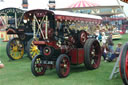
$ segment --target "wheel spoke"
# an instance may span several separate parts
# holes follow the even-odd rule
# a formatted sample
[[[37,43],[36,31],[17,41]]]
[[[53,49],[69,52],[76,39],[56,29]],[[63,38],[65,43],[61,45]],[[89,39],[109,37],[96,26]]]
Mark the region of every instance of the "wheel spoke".
[[[32,63],[33,67],[32,65],[33,70],[32,68],[32,73],[36,76],[43,75],[44,74],[46,69],[45,70],[45,65],[42,64],[42,61],[40,57],[36,56],[34,60],[32,60],[33,65]],[[33,61],[34,61],[35,62],[33,62]]]
[[[68,57],[64,54],[62,54],[62,56],[61,54],[57,60],[56,69],[57,67],[56,71],[57,69],[57,73],[59,77],[66,77],[69,73],[70,69],[70,65]]]

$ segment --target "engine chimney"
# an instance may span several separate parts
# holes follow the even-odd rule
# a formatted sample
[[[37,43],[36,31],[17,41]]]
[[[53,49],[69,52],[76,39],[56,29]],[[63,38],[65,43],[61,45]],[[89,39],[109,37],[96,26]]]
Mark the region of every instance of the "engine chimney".
[[[49,6],[48,4],[49,10],[55,10],[56,5],[55,4],[55,0],[49,0]]]
[[[23,9],[28,9],[28,0],[22,0],[22,5]]]

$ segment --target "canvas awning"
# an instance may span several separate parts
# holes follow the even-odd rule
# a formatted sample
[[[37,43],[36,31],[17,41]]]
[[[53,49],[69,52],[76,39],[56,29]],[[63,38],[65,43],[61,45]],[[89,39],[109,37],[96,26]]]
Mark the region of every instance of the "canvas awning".
[[[83,7],[87,7],[100,6],[98,4],[90,2],[86,0],[80,0],[77,2],[72,4],[67,8],[76,8]]]

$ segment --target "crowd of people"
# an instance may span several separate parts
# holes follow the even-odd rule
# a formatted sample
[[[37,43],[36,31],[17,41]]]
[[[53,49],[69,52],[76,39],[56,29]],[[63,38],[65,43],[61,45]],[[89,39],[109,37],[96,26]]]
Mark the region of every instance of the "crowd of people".
[[[107,29],[101,28],[103,29],[97,29],[95,33],[96,37],[97,35],[97,40],[100,42],[101,46],[102,55],[105,62],[107,61],[110,62],[116,59],[117,59],[117,58],[119,55],[121,50],[122,44],[121,42],[118,43],[115,50],[114,49],[114,45],[112,37],[113,30],[115,32],[117,30],[114,26],[113,29]],[[106,35],[106,31],[109,35],[107,37]]]

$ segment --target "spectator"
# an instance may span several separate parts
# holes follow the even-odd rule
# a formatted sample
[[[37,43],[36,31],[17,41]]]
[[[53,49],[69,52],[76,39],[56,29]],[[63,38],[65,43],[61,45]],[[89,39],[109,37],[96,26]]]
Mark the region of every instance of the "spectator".
[[[111,56],[114,52],[113,44],[114,45],[112,38],[112,33],[111,31],[108,37],[106,42],[108,46],[109,50],[109,52],[108,56],[111,57]]]
[[[107,61],[111,62],[112,61],[119,56],[121,49],[122,43],[118,43],[118,44],[115,51]]]
[[[0,69],[4,67],[4,65],[0,60]]]
[[[104,57],[104,60],[105,62],[108,56],[109,50],[107,46],[105,45],[107,44],[103,44],[101,48],[103,59]]]
[[[98,39],[101,43],[102,40],[102,36],[101,29],[99,32]]]
[[[104,31],[103,33],[102,31],[102,45],[106,45],[106,42],[107,38]]]

